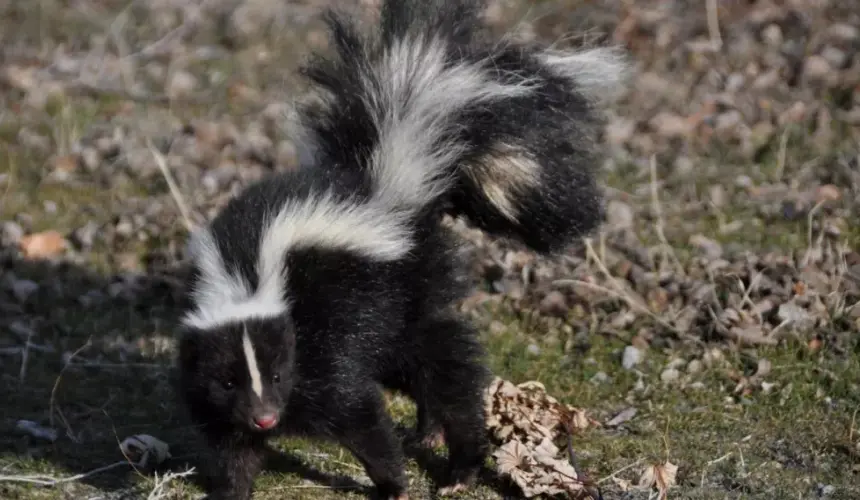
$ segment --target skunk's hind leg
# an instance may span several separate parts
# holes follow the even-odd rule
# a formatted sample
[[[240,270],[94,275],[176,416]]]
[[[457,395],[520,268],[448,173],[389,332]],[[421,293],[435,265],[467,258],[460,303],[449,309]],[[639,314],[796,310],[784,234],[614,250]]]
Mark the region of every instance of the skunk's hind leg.
[[[449,316],[425,318],[413,333],[420,344],[413,382],[413,391],[419,410],[419,423],[417,431],[426,433],[424,437],[431,437],[434,431],[442,429],[449,452],[449,481],[439,493],[459,490],[473,482],[489,449],[486,435],[483,394],[489,380],[489,373],[483,365],[484,350],[477,340],[473,328],[461,319]]]

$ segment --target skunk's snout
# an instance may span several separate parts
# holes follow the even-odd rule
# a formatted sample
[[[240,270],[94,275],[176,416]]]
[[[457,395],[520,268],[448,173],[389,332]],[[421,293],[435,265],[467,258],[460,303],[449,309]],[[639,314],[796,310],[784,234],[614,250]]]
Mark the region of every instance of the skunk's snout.
[[[253,408],[250,414],[250,423],[253,428],[259,431],[267,431],[276,427],[280,419],[280,412],[276,406],[271,404],[260,404],[255,408]]]
[[[259,429],[266,431],[277,425],[278,425],[278,416],[273,413],[268,413],[254,418],[254,424]]]

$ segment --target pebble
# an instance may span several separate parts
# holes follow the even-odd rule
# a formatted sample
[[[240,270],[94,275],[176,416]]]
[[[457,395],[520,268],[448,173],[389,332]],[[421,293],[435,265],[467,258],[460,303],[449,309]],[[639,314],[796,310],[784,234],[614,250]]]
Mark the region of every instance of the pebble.
[[[19,280],[15,280],[12,284],[12,290],[13,294],[19,302],[25,302],[33,293],[39,289],[39,285],[35,282],[30,280],[23,279]]]
[[[661,374],[661,380],[666,383],[677,381],[680,377],[680,373],[677,369],[673,368],[665,369]]]
[[[762,30],[762,37],[769,46],[774,47],[778,47],[782,44],[783,40],[783,36],[781,28],[776,24],[770,24]]]
[[[528,345],[527,350],[528,353],[535,356],[540,355],[541,351],[540,347],[536,344],[532,343]]]
[[[605,372],[601,371],[595,374],[590,380],[593,383],[605,383],[609,381],[609,377],[608,376]]]
[[[860,37],[860,29],[852,25],[844,23],[837,23],[830,25],[828,30],[831,37],[838,40],[850,42],[857,41]]]
[[[703,363],[697,359],[692,359],[687,365],[686,369],[689,374],[695,374],[700,373],[703,369]]]
[[[540,311],[545,314],[561,317],[566,316],[568,309],[566,297],[563,293],[557,290],[552,290],[541,301],[539,307]]]
[[[85,248],[91,247],[94,244],[95,236],[99,229],[99,225],[94,221],[89,221],[86,225],[74,231],[73,236],[76,242],[81,246]]]
[[[680,358],[675,358],[670,361],[666,366],[667,369],[677,369],[682,367],[686,365],[687,363],[684,359]]]
[[[616,200],[611,200],[607,206],[607,222],[610,227],[616,229],[629,229],[633,226],[634,214],[632,209],[629,204]]]
[[[18,243],[24,235],[24,230],[18,223],[11,221],[6,221],[2,223],[2,241],[7,244],[18,244]]]
[[[178,70],[171,75],[166,86],[166,94],[171,99],[177,99],[191,94],[197,86],[197,81],[195,77],[186,71]]]
[[[127,237],[133,233],[134,229],[133,224],[128,219],[122,219],[116,226],[116,231],[119,235]]]
[[[835,487],[831,485],[823,485],[819,484],[818,486],[819,488],[819,492],[820,496],[828,496],[832,495],[835,491]]]
[[[92,172],[96,171],[99,167],[101,163],[101,157],[98,150],[93,147],[87,147],[82,150],[81,155],[81,162],[86,170]]]
[[[822,80],[832,73],[831,65],[828,59],[820,55],[812,55],[805,60],[804,67],[804,73],[806,77],[815,80]]]
[[[622,358],[622,365],[625,369],[629,370],[641,362],[643,358],[643,352],[635,346],[630,345],[625,347]]]
[[[703,359],[704,364],[708,367],[712,367],[716,365],[721,362],[725,358],[722,352],[718,348],[714,348],[704,354]]]
[[[848,54],[844,51],[835,47],[827,46],[822,50],[821,55],[833,68],[840,69],[845,68],[849,60]]]

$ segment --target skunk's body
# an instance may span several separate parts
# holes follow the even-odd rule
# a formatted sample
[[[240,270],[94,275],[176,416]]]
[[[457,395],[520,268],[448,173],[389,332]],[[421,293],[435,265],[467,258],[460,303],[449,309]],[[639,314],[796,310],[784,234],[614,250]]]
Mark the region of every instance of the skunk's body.
[[[200,422],[217,455],[213,497],[248,499],[261,464],[265,437],[274,432],[295,432],[335,439],[356,455],[383,497],[407,497],[402,452],[384,407],[378,386],[407,392],[419,405],[419,433],[443,432],[450,451],[450,486],[469,484],[486,454],[482,393],[488,374],[481,361],[483,353],[470,326],[455,314],[452,304],[467,293],[463,271],[455,256],[456,241],[440,222],[444,212],[464,216],[488,232],[516,237],[537,251],[554,251],[600,223],[600,201],[590,170],[596,158],[592,135],[599,120],[594,103],[601,85],[618,82],[623,65],[611,52],[600,49],[572,55],[482,38],[478,1],[384,1],[379,37],[361,36],[343,16],[328,16],[338,57],[315,60],[304,72],[323,91],[321,108],[302,111],[314,159],[312,165],[297,172],[268,178],[232,200],[209,226],[193,236],[190,247],[195,266],[191,295],[196,308],[183,319],[186,332],[180,343],[181,391],[195,421]]]

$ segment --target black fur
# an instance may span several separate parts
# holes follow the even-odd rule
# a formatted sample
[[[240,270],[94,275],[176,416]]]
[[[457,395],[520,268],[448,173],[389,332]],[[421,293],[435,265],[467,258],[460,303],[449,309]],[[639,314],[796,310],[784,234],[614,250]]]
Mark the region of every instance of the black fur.
[[[598,119],[594,105],[571,78],[557,74],[539,58],[542,48],[489,40],[479,22],[480,2],[431,0],[385,0],[378,37],[365,37],[342,16],[328,15],[338,57],[313,60],[304,73],[327,93],[319,110],[302,109],[315,156],[311,165],[297,172],[272,177],[247,189],[225,207],[208,228],[227,271],[255,291],[260,284],[257,262],[266,221],[288,203],[327,193],[335,203],[383,206],[369,164],[380,139],[378,106],[400,112],[407,108],[414,94],[392,103],[368,100],[381,80],[375,62],[397,42],[416,34],[436,34],[445,42],[445,64],[479,67],[493,82],[511,85],[529,79],[539,84],[535,91],[478,103],[468,103],[446,115],[432,137],[434,148],[457,148],[458,156],[440,167],[453,181],[435,198],[418,207],[392,203],[380,217],[394,217],[409,230],[410,250],[397,259],[378,259],[334,245],[295,245],[283,255],[282,275],[287,312],[278,317],[242,318],[206,328],[186,327],[179,346],[180,394],[214,450],[212,498],[249,499],[262,464],[265,439],[274,433],[296,433],[332,439],[349,449],[360,460],[382,497],[405,497],[407,484],[402,451],[384,407],[379,387],[407,392],[418,404],[420,434],[443,432],[449,449],[449,484],[468,484],[473,480],[487,453],[482,392],[490,378],[482,360],[484,353],[471,326],[455,312],[453,304],[467,293],[465,273],[455,254],[457,242],[441,222],[443,211],[465,216],[486,231],[516,237],[537,251],[555,251],[598,224],[601,212],[598,193],[590,170],[597,157],[592,141]],[[527,158],[538,167],[535,185],[508,184],[507,195],[519,213],[513,221],[486,197],[483,186],[497,174],[492,160],[507,156]],[[246,332],[254,348],[262,383],[262,399],[254,393],[242,342]],[[255,426],[255,417],[274,412],[278,417],[278,427],[264,431]],[[192,288],[206,286],[200,259]],[[409,186],[419,195],[427,186]]]

